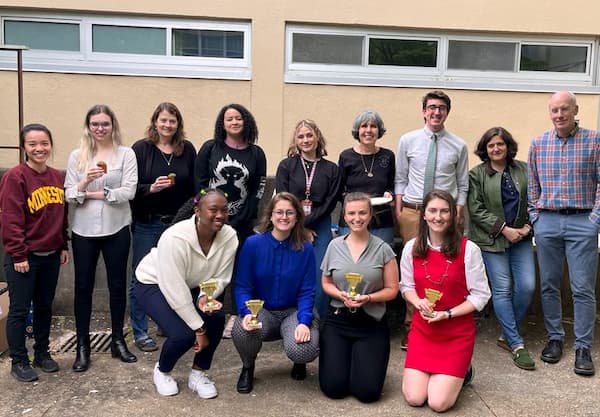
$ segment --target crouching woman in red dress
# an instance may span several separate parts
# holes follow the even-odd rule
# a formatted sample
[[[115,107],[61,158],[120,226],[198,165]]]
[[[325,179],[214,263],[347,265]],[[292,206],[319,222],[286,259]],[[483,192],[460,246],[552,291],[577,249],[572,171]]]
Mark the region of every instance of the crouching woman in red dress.
[[[490,297],[490,291],[480,250],[475,244],[462,237],[456,226],[456,204],[450,193],[434,190],[425,196],[417,237],[406,244],[401,259],[401,290],[405,299],[414,306],[415,310],[409,335],[402,389],[406,402],[412,406],[422,406],[427,402],[430,408],[437,412],[446,411],[454,405],[463,386],[471,376],[470,367],[475,341],[475,326],[473,312],[482,310]]]

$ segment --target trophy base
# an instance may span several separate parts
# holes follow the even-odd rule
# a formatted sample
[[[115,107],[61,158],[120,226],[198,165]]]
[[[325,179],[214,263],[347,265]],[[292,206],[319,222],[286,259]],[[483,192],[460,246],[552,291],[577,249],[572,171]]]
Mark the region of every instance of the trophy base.
[[[219,308],[217,305],[213,304],[206,304],[203,310],[205,311],[203,312],[213,312],[220,309]]]
[[[249,328],[256,329],[262,329],[263,325],[263,323],[261,322],[254,323],[250,322],[248,325]]]
[[[436,318],[437,316],[437,311],[434,311],[430,312],[422,312],[421,314],[426,317],[431,318]]]
[[[358,298],[358,296],[359,298],[361,294],[355,294],[353,295],[349,295],[349,297],[351,300],[356,302]]]

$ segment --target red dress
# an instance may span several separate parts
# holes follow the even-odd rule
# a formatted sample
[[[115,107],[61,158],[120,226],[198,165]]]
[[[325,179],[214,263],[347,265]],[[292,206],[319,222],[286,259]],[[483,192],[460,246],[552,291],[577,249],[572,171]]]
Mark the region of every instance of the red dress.
[[[429,324],[421,316],[418,310],[415,310],[411,327],[408,337],[408,346],[405,363],[405,368],[411,368],[434,374],[444,374],[464,378],[471,361],[475,342],[475,327],[473,313]],[[436,303],[435,310],[439,311],[454,307],[462,303],[469,294],[466,283],[464,256],[467,239],[463,239],[460,251],[456,259],[448,259],[443,253],[429,249],[425,259],[413,257],[414,278],[416,293],[421,298],[425,298],[425,289],[430,288],[444,293]]]

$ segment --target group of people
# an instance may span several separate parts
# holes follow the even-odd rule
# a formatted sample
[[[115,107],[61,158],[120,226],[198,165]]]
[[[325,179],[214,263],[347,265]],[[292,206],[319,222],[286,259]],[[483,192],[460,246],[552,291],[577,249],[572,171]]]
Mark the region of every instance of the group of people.
[[[175,395],[179,387],[170,374],[178,360],[191,348],[195,353],[187,386],[203,398],[214,398],[218,391],[207,373],[222,335],[230,335],[243,363],[236,390],[244,394],[253,391],[256,358],[264,341],[282,339],[284,350],[292,362],[291,378],[306,379],[306,364],[319,357],[319,385],[324,394],[334,399],[351,395],[366,403],[381,397],[390,353],[390,333],[386,319],[386,303],[401,293],[407,304],[406,359],[402,390],[408,404],[444,411],[454,405],[462,387],[472,379],[471,361],[475,339],[474,311],[483,309],[491,295],[501,330],[497,345],[511,352],[514,365],[531,371],[536,365],[518,330],[536,289],[532,236],[535,231],[540,270],[542,301],[548,340],[540,359],[553,364],[561,359],[564,334],[561,318],[560,286],[563,256],[567,257],[575,307],[575,373],[594,375],[591,351],[593,336],[600,194],[600,135],[578,126],[576,96],[565,91],[554,94],[548,103],[554,129],[532,140],[528,164],[515,160],[518,145],[506,128],[498,127],[487,130],[474,148],[482,163],[469,171],[466,143],[444,128],[452,100],[442,91],[431,91],[422,98],[423,127],[400,137],[396,154],[375,144],[387,131],[378,112],[362,111],[353,122],[352,136],[358,143],[341,153],[337,164],[326,159],[326,139],[315,122],[306,118],[295,125],[287,156],[276,168],[275,196],[268,201],[254,225],[266,184],[266,155],[256,143],[259,131],[253,115],[240,104],[225,105],[217,116],[213,139],[204,142],[198,153],[185,135],[182,114],[173,103],[161,103],[152,115],[144,137],[130,148],[123,146],[117,118],[108,105],[93,106],[86,115],[80,147],[70,154],[64,183],[61,173],[47,165],[53,146],[51,131],[40,123],[24,126],[19,139],[27,160],[5,174],[0,185],[1,229],[6,254],[5,267],[11,301],[7,329],[14,378],[29,382],[38,378],[27,357],[24,333],[26,315],[33,301],[35,337],[33,365],[45,372],[56,372],[59,367],[48,351],[51,311],[60,265],[68,262],[67,203],[73,208],[71,234],[75,279],[76,356],[72,369],[80,373],[90,367],[90,323],[96,266],[101,252],[105,261],[110,298],[112,356],[129,363],[138,360],[125,343],[123,330],[127,300],[135,345],[144,352],[159,349],[148,332],[148,315],[166,336],[152,379],[160,395]],[[341,199],[340,237],[331,236],[332,213]],[[399,273],[393,246],[395,233],[404,241]],[[126,278],[130,244],[132,248],[133,276]]]

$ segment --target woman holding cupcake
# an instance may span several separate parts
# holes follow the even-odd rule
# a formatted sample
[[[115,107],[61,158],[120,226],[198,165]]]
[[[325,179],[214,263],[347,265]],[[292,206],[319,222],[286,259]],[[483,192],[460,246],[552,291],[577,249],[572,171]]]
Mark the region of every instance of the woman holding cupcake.
[[[127,295],[127,263],[131,238],[129,226],[131,222],[130,200],[134,198],[137,184],[137,164],[133,150],[122,145],[119,124],[113,111],[107,105],[95,105],[86,114],[80,147],[72,152],[69,157],[65,182],[65,197],[73,207],[72,241],[75,275],[74,304],[77,338],[76,358],[72,369],[77,372],[86,371],[90,364],[90,338],[89,334],[96,266],[101,252],[105,262],[109,293],[112,334],[111,349],[112,356],[124,362],[134,362],[138,360],[128,349],[124,338],[123,329]],[[106,164],[106,171],[100,161]]]
[[[132,226],[132,270],[134,271],[141,260],[157,243],[161,235],[171,223],[178,209],[191,197],[195,194],[193,174],[196,151],[192,143],[185,138],[183,118],[178,108],[173,103],[165,102],[158,105],[151,116],[146,132],[146,137],[137,141],[132,147],[136,157],[138,169],[138,179],[136,195],[131,205],[133,221]],[[141,351],[153,351],[158,349],[156,343],[148,334],[148,321],[145,313],[139,306],[133,289],[135,284],[135,273],[133,273],[129,293],[129,313],[135,344]]]

